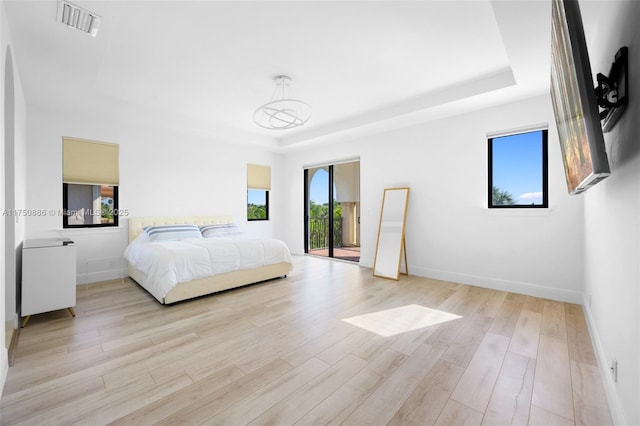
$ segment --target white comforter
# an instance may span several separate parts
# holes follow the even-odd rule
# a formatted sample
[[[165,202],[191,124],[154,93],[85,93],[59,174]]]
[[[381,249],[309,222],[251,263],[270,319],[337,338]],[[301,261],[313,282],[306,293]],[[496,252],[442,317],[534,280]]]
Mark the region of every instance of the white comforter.
[[[264,239],[244,237],[224,237],[182,240],[178,241],[151,242],[145,234],[141,234],[138,238],[131,242],[125,251],[124,257],[132,266],[146,275],[153,286],[153,293],[165,296],[176,284],[227,272],[245,269],[250,269],[274,263],[286,262],[293,263],[288,247],[282,241],[275,239]]]

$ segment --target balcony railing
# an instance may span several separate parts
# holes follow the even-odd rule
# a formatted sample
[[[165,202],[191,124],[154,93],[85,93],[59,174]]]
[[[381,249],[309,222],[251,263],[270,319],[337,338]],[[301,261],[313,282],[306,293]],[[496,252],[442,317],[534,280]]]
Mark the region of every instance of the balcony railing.
[[[309,245],[310,250],[328,248],[329,246],[329,218],[310,218],[309,223]],[[334,218],[333,222],[334,242],[334,247],[342,247],[342,218]]]

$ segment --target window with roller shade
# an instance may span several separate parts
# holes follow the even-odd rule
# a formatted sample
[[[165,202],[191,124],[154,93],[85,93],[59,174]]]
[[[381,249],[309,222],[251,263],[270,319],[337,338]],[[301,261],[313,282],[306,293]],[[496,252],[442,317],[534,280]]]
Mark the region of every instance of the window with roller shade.
[[[269,220],[269,192],[271,188],[271,175],[269,166],[265,166],[252,164],[247,164],[247,218],[249,221],[264,220]]]
[[[64,137],[63,142],[63,228],[78,228],[118,226],[119,155],[119,146],[116,144]]]

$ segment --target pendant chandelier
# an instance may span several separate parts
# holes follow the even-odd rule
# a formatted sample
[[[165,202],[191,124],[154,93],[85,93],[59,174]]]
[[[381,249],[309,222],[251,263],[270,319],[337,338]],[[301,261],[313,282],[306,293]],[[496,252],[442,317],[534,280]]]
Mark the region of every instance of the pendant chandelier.
[[[274,78],[276,86],[272,100],[259,107],[254,113],[253,118],[254,122],[259,126],[268,129],[273,129],[278,130],[289,129],[304,125],[308,121],[311,116],[311,107],[305,102],[294,98],[290,85],[292,80],[289,76],[283,75],[279,75]]]

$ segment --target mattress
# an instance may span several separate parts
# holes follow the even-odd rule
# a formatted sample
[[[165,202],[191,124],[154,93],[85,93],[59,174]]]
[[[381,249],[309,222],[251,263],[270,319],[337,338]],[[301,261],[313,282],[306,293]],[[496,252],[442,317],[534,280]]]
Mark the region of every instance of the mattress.
[[[150,241],[147,235],[142,233],[131,242],[125,251],[125,258],[133,268],[145,274],[150,287],[146,289],[158,299],[162,298],[178,284],[237,271],[248,270],[281,263],[288,263],[292,265],[292,258],[288,248],[282,241],[275,239],[258,238],[242,236],[236,237],[205,238],[155,242]]]

